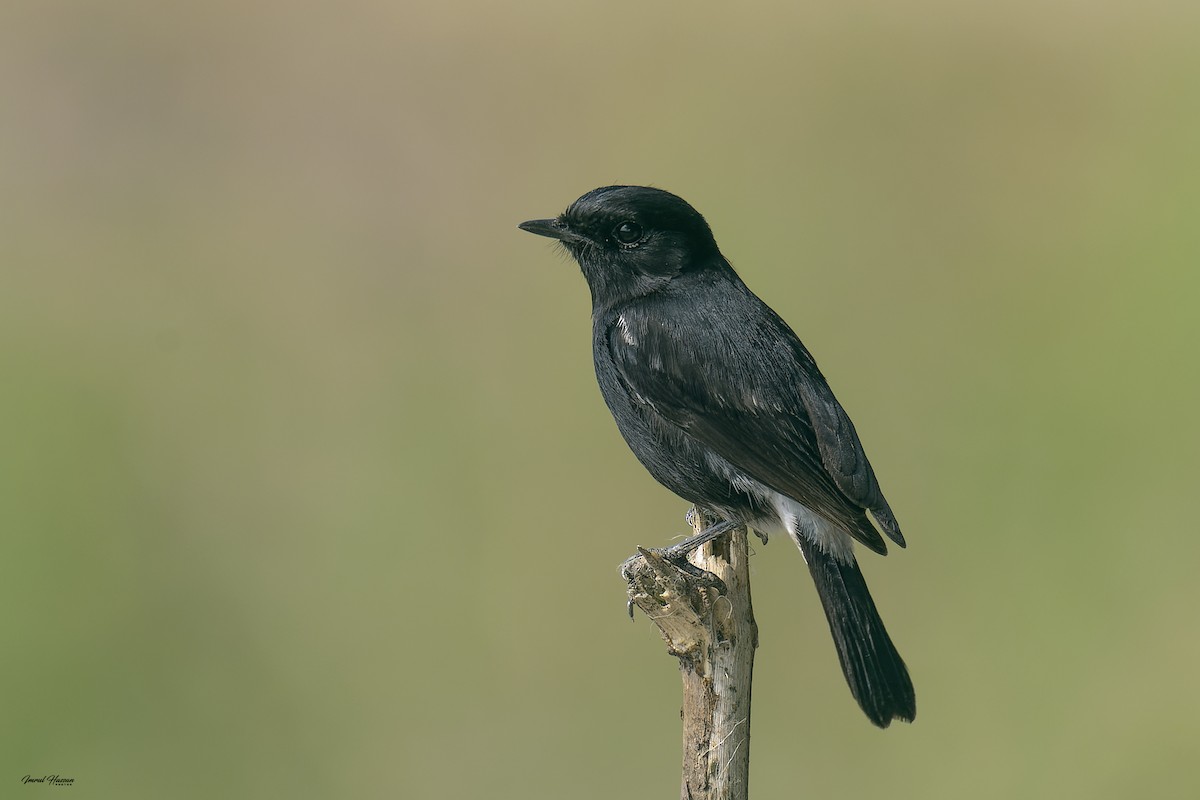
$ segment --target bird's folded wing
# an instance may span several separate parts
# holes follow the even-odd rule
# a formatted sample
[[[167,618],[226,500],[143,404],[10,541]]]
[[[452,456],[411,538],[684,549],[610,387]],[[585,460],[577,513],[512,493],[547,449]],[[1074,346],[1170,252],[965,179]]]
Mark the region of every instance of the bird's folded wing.
[[[686,341],[661,309],[630,310],[620,316],[608,330],[608,346],[617,371],[633,397],[759,483],[802,504],[831,521],[875,552],[886,552],[886,545],[863,511],[886,506],[853,427],[805,349],[781,320],[764,306],[756,319],[739,318],[726,326],[719,314],[702,326],[689,325]],[[889,510],[884,516],[895,526]]]
[[[815,366],[806,349],[802,354],[810,364],[817,380],[803,381],[800,388],[800,397],[809,415],[809,419],[815,434],[822,462],[832,479],[845,496],[859,506],[869,510],[884,532],[902,548],[906,544],[897,522],[883,494],[852,422]]]

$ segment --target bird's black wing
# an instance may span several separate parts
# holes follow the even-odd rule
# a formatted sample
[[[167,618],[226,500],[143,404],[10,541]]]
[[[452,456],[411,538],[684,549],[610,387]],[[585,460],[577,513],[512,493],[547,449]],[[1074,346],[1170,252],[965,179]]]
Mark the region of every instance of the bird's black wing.
[[[876,521],[888,536],[903,548],[906,544],[894,515],[884,496],[852,422],[832,392],[808,351],[782,320],[771,312],[778,326],[784,329],[793,341],[797,360],[807,378],[800,383],[799,396],[806,410],[815,434],[822,462],[831,478],[846,497],[859,506],[869,510]]]
[[[761,484],[799,502],[834,523],[875,552],[887,552],[883,540],[867,518],[863,509],[886,508],[855,432],[808,353],[784,323],[745,288],[730,284],[708,290],[705,304],[679,303],[670,294],[625,307],[609,327],[607,339],[612,359],[631,396]],[[683,314],[691,317],[690,325],[681,325]]]

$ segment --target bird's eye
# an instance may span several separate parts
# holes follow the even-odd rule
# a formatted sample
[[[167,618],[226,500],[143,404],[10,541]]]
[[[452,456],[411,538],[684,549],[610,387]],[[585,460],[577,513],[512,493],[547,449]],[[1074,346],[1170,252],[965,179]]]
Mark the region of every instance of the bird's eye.
[[[641,227],[635,223],[626,221],[622,223],[615,228],[613,232],[613,236],[619,243],[628,245],[638,241],[643,236],[643,231]]]

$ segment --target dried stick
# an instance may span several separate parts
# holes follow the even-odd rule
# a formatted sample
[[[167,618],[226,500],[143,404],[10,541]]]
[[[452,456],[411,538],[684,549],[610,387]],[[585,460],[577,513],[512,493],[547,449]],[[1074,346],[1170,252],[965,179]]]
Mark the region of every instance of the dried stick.
[[[746,529],[737,529],[692,552],[687,558],[698,570],[681,569],[657,551],[639,548],[640,555],[630,559],[622,569],[629,582],[630,611],[635,604],[654,622],[666,642],[668,652],[677,657],[683,682],[683,752],[681,800],[747,800],[750,711],[753,659],[758,637],[751,603]],[[697,533],[712,522],[705,514],[694,513],[689,517]]]

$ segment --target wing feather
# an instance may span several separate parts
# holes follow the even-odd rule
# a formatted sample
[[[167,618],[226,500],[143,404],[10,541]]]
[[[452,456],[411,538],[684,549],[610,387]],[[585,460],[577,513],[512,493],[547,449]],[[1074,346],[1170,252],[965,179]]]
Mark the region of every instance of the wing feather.
[[[782,320],[754,297],[757,314],[751,319],[736,319],[736,332],[722,314],[703,314],[703,309],[651,302],[624,309],[609,330],[608,345],[615,366],[632,397],[760,483],[807,506],[877,552],[886,552],[886,545],[863,511],[870,508],[890,538],[903,542],[851,422],[837,402],[811,356]],[[672,324],[671,308],[706,318],[704,326]]]

